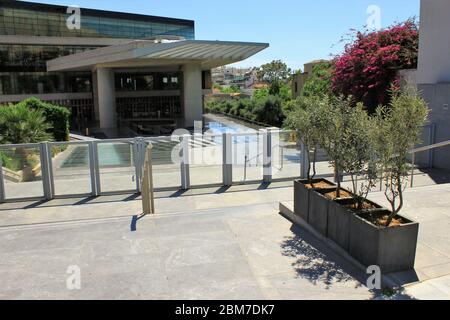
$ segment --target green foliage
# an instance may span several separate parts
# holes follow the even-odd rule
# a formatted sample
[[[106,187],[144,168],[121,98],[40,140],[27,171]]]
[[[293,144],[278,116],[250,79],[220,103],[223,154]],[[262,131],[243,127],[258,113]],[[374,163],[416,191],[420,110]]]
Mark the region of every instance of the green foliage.
[[[307,97],[309,96],[313,96],[332,95],[332,77],[334,68],[334,64],[331,62],[323,62],[318,64],[313,67],[312,75],[306,81],[302,90],[302,95]]]
[[[0,142],[3,144],[11,144],[34,143],[53,140],[52,134],[48,133],[52,127],[47,121],[42,110],[31,110],[25,105],[17,104],[19,105],[12,105],[0,108],[0,133],[1,131]]]
[[[299,97],[285,105],[285,111],[287,115],[284,125],[289,128],[297,131],[298,136],[308,151],[308,180],[312,180],[316,174],[316,158],[317,150],[323,138],[323,133],[321,130],[321,126],[323,121],[321,112],[325,108],[328,101],[316,96],[309,97]],[[311,174],[311,167],[313,170],[313,174]]]
[[[289,78],[291,71],[285,63],[280,60],[275,60],[271,62],[263,65],[257,70],[256,74],[258,81],[271,83],[275,81],[283,81]]]
[[[69,137],[69,122],[70,112],[67,108],[50,104],[35,98],[29,98],[18,103],[19,106],[24,106],[29,109],[41,111],[47,120],[50,124],[50,128],[48,132],[51,133],[56,141],[68,141]]]
[[[393,91],[391,103],[387,106],[380,106],[373,116],[369,115],[362,103],[355,103],[350,98],[322,96],[301,97],[284,105],[287,116],[285,125],[289,128],[297,130],[299,138],[305,145],[308,150],[315,151],[319,145],[330,158],[330,162],[337,174],[349,173],[351,177],[353,188],[353,196],[357,201],[359,210],[371,189],[375,186],[377,181],[385,181],[384,189],[386,197],[391,205],[392,213],[387,222],[387,227],[403,206],[403,191],[405,187],[405,180],[409,175],[411,167],[408,161],[409,152],[414,145],[420,142],[421,129],[425,122],[429,111],[426,102],[413,90]],[[310,160],[315,165],[315,157],[309,153]],[[340,182],[338,181],[338,198],[340,195]],[[310,172],[307,177],[311,179]]]
[[[425,101],[419,97],[417,91],[409,89],[401,92],[393,92],[392,98],[388,107],[384,106],[377,108],[376,115],[377,129],[374,140],[380,165],[383,170],[383,174],[382,178],[385,183],[385,195],[391,206],[392,213],[387,222],[388,227],[392,220],[402,208],[404,203],[403,194],[405,183],[411,169],[408,159],[409,151],[414,145],[420,142],[420,138],[421,128],[426,121],[429,110]]]
[[[220,87],[221,94],[222,93],[228,93],[226,94],[235,93],[240,93],[241,91],[239,86],[235,85],[231,85],[230,87]]]
[[[281,126],[284,120],[283,105],[283,99],[277,96],[261,96],[257,98],[249,99],[238,99],[223,101],[214,101],[207,104],[207,111],[212,112],[217,112],[239,117],[273,126]]]
[[[375,147],[373,142],[374,134],[376,129],[374,120],[369,116],[362,103],[358,103],[353,108],[347,103],[342,110],[341,115],[343,127],[342,134],[340,138],[340,147],[344,151],[342,159],[340,164],[342,172],[348,173],[351,177],[353,193],[356,198],[360,210],[371,189],[375,187],[377,179],[377,166],[376,161],[377,159]],[[362,180],[358,181],[359,176]]]

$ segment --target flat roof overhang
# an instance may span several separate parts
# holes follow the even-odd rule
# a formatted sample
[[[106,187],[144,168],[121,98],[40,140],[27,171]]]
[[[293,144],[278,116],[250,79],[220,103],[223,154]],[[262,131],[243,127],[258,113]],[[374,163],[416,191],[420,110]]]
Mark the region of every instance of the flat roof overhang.
[[[169,66],[193,63],[199,64],[203,70],[207,70],[217,67],[244,60],[269,47],[268,43],[259,43],[216,41],[187,40],[172,42],[160,43],[148,40],[136,40],[125,44],[116,45],[87,51],[80,53],[54,59],[47,62],[47,68],[48,72],[63,71],[92,70],[99,67],[110,68],[132,68],[158,66]]]

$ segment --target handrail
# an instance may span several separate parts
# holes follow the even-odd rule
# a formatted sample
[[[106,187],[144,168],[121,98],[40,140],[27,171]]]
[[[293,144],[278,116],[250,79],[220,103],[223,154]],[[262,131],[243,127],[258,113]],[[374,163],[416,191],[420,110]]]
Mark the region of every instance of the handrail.
[[[411,164],[412,164],[411,168],[411,172],[410,187],[413,188],[414,184],[414,177],[415,161],[415,157],[416,153],[432,150],[437,148],[444,147],[450,145],[450,140],[448,140],[442,142],[422,147],[417,148],[410,151],[409,153],[412,154],[412,159]]]
[[[448,141],[445,141],[431,145],[426,146],[417,148],[410,151],[411,154],[416,153],[427,151],[437,148],[442,147],[446,147],[444,146],[450,145],[450,140],[446,140]]]

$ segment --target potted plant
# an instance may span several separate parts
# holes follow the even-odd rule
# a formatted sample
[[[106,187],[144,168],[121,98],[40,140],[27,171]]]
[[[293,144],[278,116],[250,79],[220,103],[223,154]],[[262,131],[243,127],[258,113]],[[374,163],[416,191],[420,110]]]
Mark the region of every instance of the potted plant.
[[[349,118],[349,112],[352,110],[351,105],[351,99],[337,98],[328,98],[325,103],[314,110],[318,113],[316,123],[319,139],[319,143],[330,158],[330,164],[334,169],[338,176],[343,172],[343,165],[347,156],[348,145],[352,142],[344,139],[348,137],[348,133],[351,129]],[[328,230],[328,216],[330,203],[336,199],[353,197],[349,191],[342,188],[340,179],[337,179],[337,186],[327,190],[314,190],[310,196],[309,213],[309,218],[308,222],[322,235],[327,236]]]
[[[286,121],[287,126],[296,130],[298,138],[302,142],[303,146],[307,151],[307,179],[294,181],[294,213],[299,216],[305,221],[309,222],[309,208],[311,189],[331,188],[335,185],[333,183],[324,179],[315,179],[316,173],[316,162],[317,148],[320,142],[321,135],[319,123],[321,115],[320,111],[326,103],[326,99],[321,97],[313,96],[315,97],[300,97],[295,100],[294,105],[294,110],[288,114]]]
[[[381,178],[384,183],[384,190],[386,198],[390,204],[391,210],[364,212],[352,216],[350,222],[349,253],[356,259],[365,265],[376,265],[380,267],[383,273],[406,270],[413,268],[414,264],[419,224],[398,214],[404,205],[403,192],[406,186],[408,176],[411,168],[408,159],[410,148],[419,141],[421,129],[425,122],[428,114],[427,104],[416,92],[409,89],[393,93],[391,102],[388,107],[379,107],[375,115],[376,127],[374,143],[379,164],[383,169]]]
[[[348,250],[349,243],[350,221],[350,217],[357,212],[365,210],[379,209],[382,207],[366,199],[372,188],[376,186],[377,178],[377,170],[376,155],[373,140],[373,136],[375,128],[375,122],[368,114],[360,102],[354,107],[347,105],[341,107],[341,115],[345,121],[345,126],[341,133],[340,148],[344,151],[340,161],[340,165],[343,171],[349,174],[352,184],[351,199],[337,199],[329,204],[328,219],[327,236],[342,248]]]

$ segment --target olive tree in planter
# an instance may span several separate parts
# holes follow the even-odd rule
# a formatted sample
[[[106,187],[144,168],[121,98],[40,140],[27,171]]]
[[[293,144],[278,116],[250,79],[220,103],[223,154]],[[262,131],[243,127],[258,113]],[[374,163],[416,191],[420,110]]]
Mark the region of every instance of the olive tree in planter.
[[[323,111],[328,102],[328,97],[310,96],[312,97],[300,97],[295,100],[294,105],[294,110],[288,115],[285,123],[286,126],[296,130],[299,138],[305,148],[308,159],[307,178],[306,180],[299,180],[294,182],[294,212],[304,220],[309,222],[309,207],[311,190],[316,188],[333,187],[334,184],[324,179],[314,179],[317,173],[316,168],[316,161],[317,149],[321,141],[323,133],[320,124]]]
[[[374,144],[377,154],[379,164],[383,169],[382,178],[384,182],[385,195],[391,206],[391,210],[365,212],[355,215],[351,219],[350,227],[349,252],[355,258],[366,265],[378,265],[384,273],[412,269],[414,264],[419,224],[399,215],[404,203],[403,195],[410,167],[408,160],[409,150],[419,141],[421,128],[426,121],[428,113],[427,103],[414,91],[407,90],[399,92],[394,92],[391,103],[388,107],[379,107],[376,114],[377,129],[375,133]]]
[[[329,162],[334,168],[336,173],[342,173],[344,164],[346,159],[348,146],[352,141],[345,140],[352,128],[351,127],[350,115],[352,114],[351,100],[338,97],[328,99],[326,104],[322,105],[320,109],[317,110],[318,114],[316,123],[319,133],[319,143],[330,158]],[[309,210],[309,223],[320,233],[326,237],[328,234],[328,216],[329,206],[332,201],[338,198],[352,196],[349,191],[342,189],[340,180],[338,178],[337,185],[331,190],[317,190],[311,194]]]
[[[354,108],[344,104],[341,109],[341,116],[344,117],[344,127],[341,133],[340,147],[343,152],[341,159],[340,167],[342,171],[350,175],[352,186],[352,193],[350,199],[337,199],[329,204],[327,236],[344,249],[348,250],[349,243],[350,219],[352,215],[363,210],[380,208],[380,206],[367,200],[368,193],[376,186],[378,172],[374,142],[375,120],[369,116],[361,103],[358,103]]]

